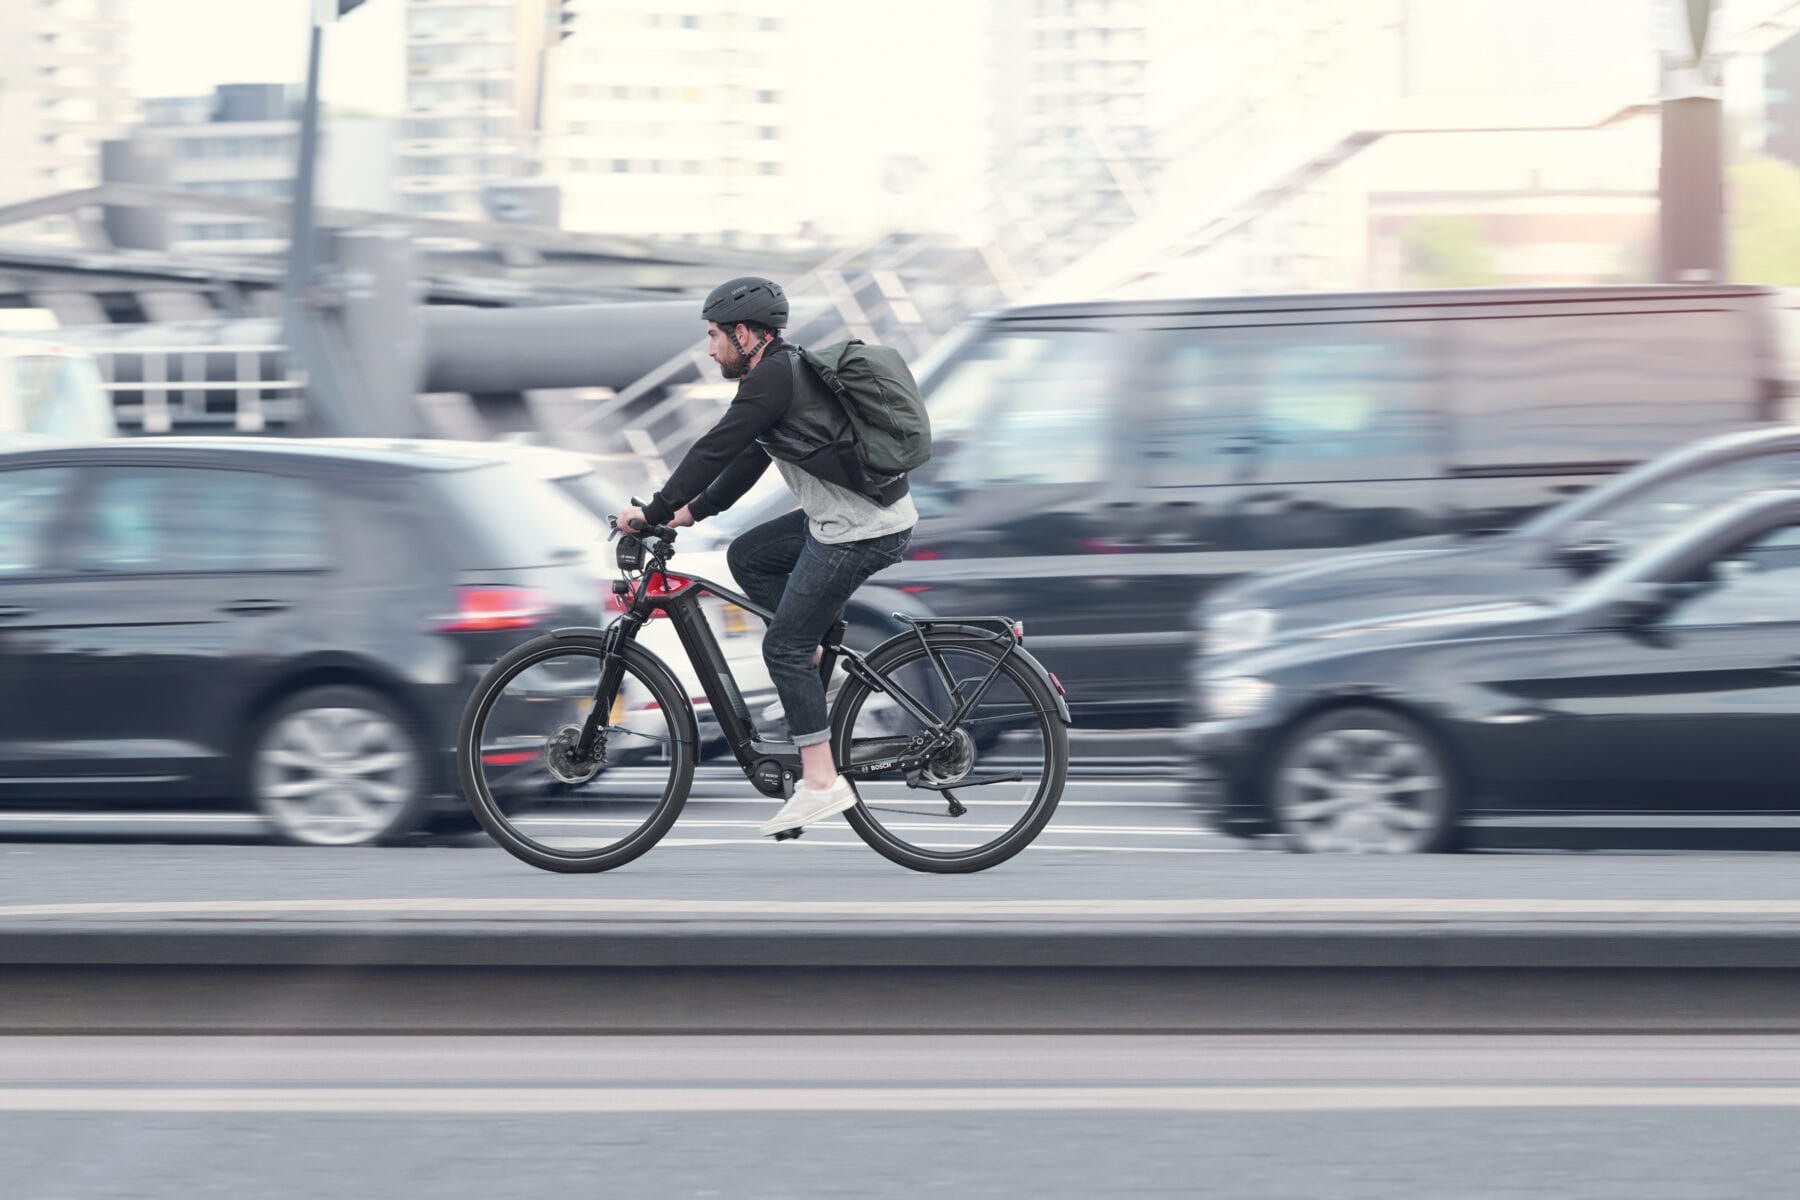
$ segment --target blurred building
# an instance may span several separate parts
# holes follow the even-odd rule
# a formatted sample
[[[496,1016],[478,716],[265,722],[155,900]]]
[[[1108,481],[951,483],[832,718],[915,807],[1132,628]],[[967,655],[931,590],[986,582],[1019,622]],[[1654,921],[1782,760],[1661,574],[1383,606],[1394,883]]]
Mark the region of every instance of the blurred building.
[[[538,166],[537,143],[532,131],[538,100],[538,87],[548,43],[549,3],[543,0],[405,0],[406,99],[395,186],[401,211],[484,220],[483,193],[487,184],[534,174]]]
[[[1067,217],[1086,217],[1108,225],[1128,218],[1130,194],[1154,166],[1156,153],[1151,112],[1153,42],[1167,44],[1156,19],[1168,10],[1148,0],[993,0],[989,10],[991,169],[994,186],[1023,205],[1039,223],[1057,224]]]
[[[794,44],[785,6],[742,0],[683,0],[678,4],[645,4],[640,0],[571,0],[572,36],[553,49],[546,84],[547,166],[561,183],[563,224],[572,229],[741,246],[777,246],[794,240],[805,216],[796,210],[790,112]]]
[[[166,158],[167,186],[200,194],[284,199],[290,196],[297,165],[300,130],[298,89],[284,84],[248,83],[219,86],[211,96],[158,98],[144,101],[144,122],[132,133],[136,150]],[[393,208],[393,121],[328,113],[321,122],[318,201],[325,206],[377,210]],[[281,225],[249,218],[173,213],[169,234],[174,250],[272,254],[285,250],[287,234]]]
[[[120,136],[134,118],[134,106],[125,88],[126,38],[125,0],[0,0],[0,92],[0,203],[92,186],[99,182],[101,141]],[[4,231],[7,238],[31,237],[73,241],[73,228],[66,220],[52,219]]]
[[[1460,0],[1455,4],[1378,0],[1348,4],[1279,0],[1253,5],[1184,5],[1168,0],[1189,37],[1155,39],[1156,144],[1162,164],[1154,189],[1162,227],[1136,241],[1111,276],[1090,272],[1089,286],[1142,294],[1274,292],[1443,284],[1477,276],[1490,283],[1576,283],[1639,278],[1657,203],[1658,11],[1641,0]],[[1453,268],[1431,263],[1438,249],[1448,254]]]
[[[1792,37],[1776,46],[1763,56],[1764,149],[1767,154],[1800,166],[1800,37]]]

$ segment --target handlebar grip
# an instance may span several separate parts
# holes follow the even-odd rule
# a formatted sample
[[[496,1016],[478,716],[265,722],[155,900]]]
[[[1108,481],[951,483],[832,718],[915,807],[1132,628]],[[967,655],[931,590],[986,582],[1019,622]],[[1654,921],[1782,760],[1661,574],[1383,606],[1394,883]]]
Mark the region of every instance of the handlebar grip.
[[[655,537],[664,541],[673,541],[677,534],[677,530],[667,526],[647,524],[643,521],[635,519],[630,522],[632,532],[641,537],[646,536]]]

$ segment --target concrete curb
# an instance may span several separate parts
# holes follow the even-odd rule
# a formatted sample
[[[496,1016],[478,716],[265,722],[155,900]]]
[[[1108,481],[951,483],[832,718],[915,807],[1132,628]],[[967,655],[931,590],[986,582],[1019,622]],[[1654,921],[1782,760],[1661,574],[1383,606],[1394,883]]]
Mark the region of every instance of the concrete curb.
[[[643,969],[972,968],[1086,970],[1135,969],[1200,971],[1233,969],[1800,970],[1800,922],[1519,921],[1047,922],[1042,923],[785,921],[520,921],[44,921],[0,926],[0,969],[30,967],[557,968]]]

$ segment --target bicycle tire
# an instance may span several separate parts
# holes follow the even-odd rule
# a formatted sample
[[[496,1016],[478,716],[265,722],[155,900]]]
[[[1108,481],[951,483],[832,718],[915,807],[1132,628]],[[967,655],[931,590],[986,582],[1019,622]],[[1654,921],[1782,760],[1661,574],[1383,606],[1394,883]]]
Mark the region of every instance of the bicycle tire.
[[[480,765],[481,732],[495,702],[508,684],[533,666],[560,657],[588,655],[604,662],[605,639],[597,635],[566,637],[545,635],[517,646],[488,669],[466,702],[457,744],[458,773],[466,800],[479,823],[500,846],[524,862],[544,870],[563,873],[593,873],[622,867],[648,851],[668,832],[683,809],[693,781],[699,733],[691,704],[667,667],[655,655],[630,641],[624,645],[625,671],[642,684],[671,720],[669,780],[644,824],[618,843],[590,852],[569,852],[550,847],[520,831],[495,801]]]
[[[1046,759],[1041,783],[1024,817],[1000,838],[969,850],[941,851],[915,845],[891,831],[861,798],[844,816],[863,842],[895,864],[926,873],[970,873],[988,869],[1012,858],[1029,846],[1053,816],[1066,782],[1069,758],[1067,733],[1050,688],[1016,650],[1001,663],[1000,671],[1030,699],[1043,739]],[[852,727],[863,703],[876,692],[868,684],[852,676],[841,690],[832,713],[833,754],[840,765],[852,763]],[[869,668],[882,675],[923,659],[926,652],[915,636],[895,638],[868,658]],[[995,660],[1003,652],[991,642],[959,634],[926,634],[926,642],[935,650],[952,649]]]

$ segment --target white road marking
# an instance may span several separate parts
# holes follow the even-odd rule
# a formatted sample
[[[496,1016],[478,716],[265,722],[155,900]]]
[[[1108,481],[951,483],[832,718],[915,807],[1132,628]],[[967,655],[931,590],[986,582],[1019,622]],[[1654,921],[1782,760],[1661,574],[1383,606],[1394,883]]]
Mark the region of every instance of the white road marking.
[[[829,901],[737,899],[722,900],[547,897],[406,897],[68,902],[0,906],[0,918],[197,914],[240,916],[294,913],[480,913],[525,912],[664,917],[813,916],[838,917],[1165,917],[1245,917],[1317,914],[1395,918],[1438,918],[1495,916],[1800,916],[1800,900],[1759,900],[1329,898],[1157,899],[1005,899]]]
[[[1207,830],[1174,826],[1059,825],[1054,822],[1041,831],[1040,836],[1080,834],[1139,836],[1207,837],[1216,839],[1219,835]],[[1013,828],[1012,824],[984,824],[945,819],[894,821],[889,813],[883,823],[895,832],[936,831],[957,831],[1003,833]],[[601,828],[636,829],[644,823],[641,819],[546,817],[518,820],[515,825],[530,830],[557,828]],[[757,829],[761,821],[696,820],[681,819],[676,822],[676,829]]]
[[[0,1087],[0,1111],[9,1112],[531,1114],[561,1113],[1101,1111],[1258,1112],[1341,1112],[1424,1109],[1657,1108],[1800,1108],[1800,1086],[1401,1085],[1269,1086],[1015,1087],[214,1087]]]

